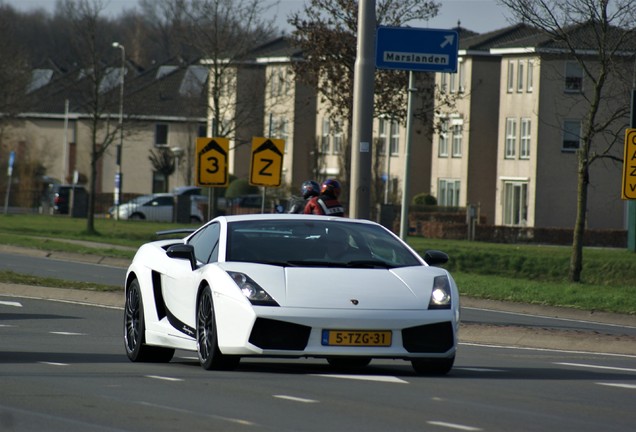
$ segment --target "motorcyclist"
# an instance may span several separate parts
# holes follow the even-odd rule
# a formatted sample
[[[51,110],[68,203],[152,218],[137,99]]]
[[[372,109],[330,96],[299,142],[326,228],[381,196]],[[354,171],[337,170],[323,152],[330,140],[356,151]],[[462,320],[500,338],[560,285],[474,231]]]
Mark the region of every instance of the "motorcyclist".
[[[316,182],[312,180],[308,180],[303,182],[300,189],[301,197],[292,197],[291,201],[291,205],[288,213],[303,213],[303,212],[308,200],[313,197],[318,196],[320,192],[320,185]]]
[[[338,198],[341,192],[341,187],[340,182],[335,179],[327,179],[322,184],[320,190],[320,195],[310,198],[305,207],[304,212],[306,214],[311,214],[333,216],[344,216],[344,209]]]

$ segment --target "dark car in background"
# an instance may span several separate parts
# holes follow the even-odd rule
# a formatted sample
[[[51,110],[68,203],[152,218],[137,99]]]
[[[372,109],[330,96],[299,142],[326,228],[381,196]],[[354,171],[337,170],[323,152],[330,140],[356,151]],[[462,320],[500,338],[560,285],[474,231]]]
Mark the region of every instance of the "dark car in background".
[[[88,212],[88,192],[83,186],[77,185],[51,184],[50,189],[50,194],[51,206],[54,214],[69,214],[70,209],[72,208],[72,217],[86,217]]]

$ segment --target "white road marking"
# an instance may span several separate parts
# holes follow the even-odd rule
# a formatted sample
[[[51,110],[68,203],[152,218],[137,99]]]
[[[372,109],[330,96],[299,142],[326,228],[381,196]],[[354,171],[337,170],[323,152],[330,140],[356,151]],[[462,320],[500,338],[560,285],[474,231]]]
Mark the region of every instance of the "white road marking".
[[[427,423],[431,425],[436,426],[444,427],[458,430],[469,431],[480,431],[483,429],[476,427],[468,426],[445,422],[437,421],[428,421]]]
[[[225,417],[211,414],[207,414],[168,406],[150,403],[149,402],[139,401],[138,404],[146,406],[158,408],[180,413],[195,415],[201,416],[209,418],[217,419],[229,422],[249,426],[257,426],[257,424],[247,420]]]
[[[550,319],[569,322],[580,323],[586,323],[604,326],[613,327],[617,327],[635,329],[636,326],[627,325],[623,324],[616,324],[590,320],[586,320],[566,318],[557,317],[541,315],[536,315],[525,313],[505,311],[502,311],[490,309],[467,307],[466,308],[462,307],[462,309],[468,309],[480,311],[484,311],[503,314],[514,315],[529,317],[546,319]]]
[[[15,327],[14,325],[2,324],[0,324],[0,327]]]
[[[579,354],[603,356],[611,357],[634,358],[636,359],[636,355],[626,354],[621,354],[597,352],[588,351],[566,350],[550,348],[540,348],[526,347],[502,345],[487,344],[481,343],[476,343],[460,342],[459,345],[479,347],[504,349],[517,350],[534,351],[541,352],[551,352],[571,354]]]
[[[479,372],[505,372],[504,370],[498,369],[482,368],[462,367],[454,367],[453,370],[461,370]]]
[[[73,336],[81,336],[85,335],[87,334],[83,333],[65,332],[61,331],[53,331],[48,333],[53,334],[60,335]]]
[[[317,400],[301,398],[292,396],[284,395],[273,395],[273,397],[297,402],[306,403],[318,403],[319,401]]]
[[[384,382],[393,383],[408,384],[408,381],[403,380],[396,377],[390,376],[361,375],[347,375],[325,374],[315,374],[315,376],[344,379],[371,381]]]
[[[68,366],[70,365],[66,363],[52,362],[47,362],[43,361],[38,363],[40,363],[40,364],[56,366]]]
[[[185,380],[177,378],[161,376],[151,375],[145,375],[145,377],[153,379],[163,380],[165,381],[178,382],[183,381]]]
[[[608,383],[598,382],[595,384],[606,386],[621,388],[632,389],[636,389],[636,385],[634,384],[614,383]]]
[[[560,362],[555,363],[556,364],[560,365],[577,367],[597,369],[610,370],[626,372],[636,372],[636,369],[630,368],[615,367],[595,365],[584,364],[572,363]]]
[[[0,301],[0,305],[3,305],[17,307],[22,307],[22,304],[18,302],[10,301]]]

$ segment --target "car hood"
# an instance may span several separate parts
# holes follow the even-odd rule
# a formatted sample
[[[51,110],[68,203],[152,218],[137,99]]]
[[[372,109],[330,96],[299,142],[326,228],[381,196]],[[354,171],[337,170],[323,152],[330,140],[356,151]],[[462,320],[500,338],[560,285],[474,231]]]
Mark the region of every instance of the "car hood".
[[[282,267],[254,264],[224,263],[227,270],[241,271],[249,276],[272,296],[281,306],[302,308],[363,309],[412,309],[427,308],[435,276],[446,274],[444,270],[433,267],[421,266],[390,269],[363,269]]]

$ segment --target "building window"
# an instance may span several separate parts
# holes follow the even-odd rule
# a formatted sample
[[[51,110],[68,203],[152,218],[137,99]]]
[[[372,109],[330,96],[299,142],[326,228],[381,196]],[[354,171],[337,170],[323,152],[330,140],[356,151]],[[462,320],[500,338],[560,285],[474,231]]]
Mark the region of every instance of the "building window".
[[[459,84],[458,91],[459,93],[463,93],[466,91],[465,78],[465,64],[463,61],[459,61],[458,64],[458,86]]]
[[[457,74],[455,73],[450,73],[449,76],[449,89],[450,93],[456,93],[457,91],[457,86],[456,88],[457,80]]]
[[[514,158],[516,154],[516,142],[517,130],[516,132],[517,124],[517,120],[514,118],[506,118],[506,124],[505,147],[505,158],[507,159]]]
[[[167,146],[168,144],[168,124],[156,124],[155,127],[155,146]]]
[[[342,152],[343,136],[343,130],[341,121],[334,121],[333,127],[334,131],[333,138],[333,154],[339,154]]]
[[[523,92],[524,86],[523,87],[524,75],[524,62],[519,60],[517,70],[517,92]]]
[[[504,184],[504,191],[503,208],[504,212],[503,217],[503,224],[509,226],[525,226],[527,223],[527,202],[528,186],[527,182],[511,181],[506,181]]]
[[[528,159],[530,156],[531,134],[531,120],[528,118],[521,118],[520,145],[520,159]]]
[[[526,86],[527,92],[532,92],[533,90],[533,84],[534,62],[531,60],[528,61],[527,75]]]
[[[583,71],[580,64],[576,62],[566,62],[565,87],[565,92],[581,92],[582,90]]]
[[[207,135],[207,125],[204,123],[200,124],[199,123],[197,130],[197,137],[206,137]]]
[[[330,126],[329,119],[325,117],[322,122],[322,133],[320,145],[320,152],[324,154],[328,153],[330,149]]]
[[[440,124],[439,142],[438,155],[440,157],[448,157],[448,131],[449,123],[448,119],[441,119]]]
[[[390,154],[395,155],[399,154],[399,146],[400,132],[399,123],[396,121],[392,121],[390,125]]]
[[[380,119],[379,122],[378,144],[378,153],[383,155],[386,154],[387,131],[387,121],[384,119]]]
[[[581,122],[577,120],[565,120],[563,124],[563,138],[562,151],[574,151],[579,148],[580,144],[580,136]]]
[[[452,157],[462,157],[462,133],[463,125],[460,123],[456,123],[452,125]]]
[[[509,61],[508,63],[507,78],[507,90],[509,93],[514,91],[514,65],[513,61]]]
[[[443,73],[441,73],[440,76],[440,89],[442,93],[446,93],[448,89],[448,85],[447,83],[449,74]]]
[[[167,192],[168,188],[168,180],[165,174],[153,170],[152,185],[152,193],[163,193]]]
[[[438,196],[438,206],[455,207],[459,207],[460,185],[460,180],[448,179],[439,179]]]

